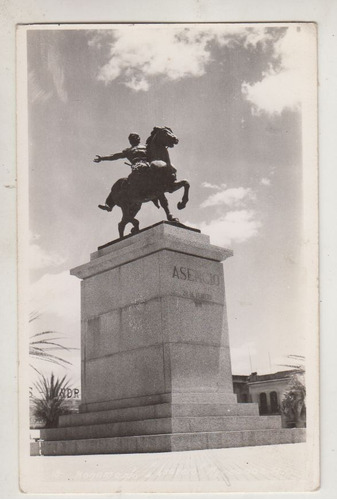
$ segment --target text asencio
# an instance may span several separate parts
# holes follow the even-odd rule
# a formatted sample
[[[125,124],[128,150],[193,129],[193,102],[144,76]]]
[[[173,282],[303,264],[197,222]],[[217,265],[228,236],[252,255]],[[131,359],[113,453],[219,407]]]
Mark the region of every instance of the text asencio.
[[[198,271],[194,269],[183,267],[174,266],[173,273],[172,277],[177,279],[190,281],[195,282],[203,283],[203,284],[219,286],[220,280],[218,275],[206,272]]]

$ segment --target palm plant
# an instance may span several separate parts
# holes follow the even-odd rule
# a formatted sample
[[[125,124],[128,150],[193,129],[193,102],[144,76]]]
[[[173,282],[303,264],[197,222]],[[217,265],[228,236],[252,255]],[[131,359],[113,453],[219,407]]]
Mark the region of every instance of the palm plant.
[[[68,348],[57,342],[63,338],[57,336],[57,332],[50,330],[39,332],[31,336],[29,346],[29,355],[33,358],[62,366],[73,364],[62,357],[55,355],[50,351],[59,351],[61,350],[69,352],[75,348]],[[30,323],[37,319],[40,315],[37,313],[32,313],[29,320]],[[30,366],[36,371],[40,374],[39,370],[37,370],[35,366],[31,364]]]
[[[29,355],[33,358],[57,364],[62,366],[65,365],[71,365],[70,362],[61,357],[51,353],[51,351],[57,350],[61,350],[70,351],[70,349],[57,342],[62,337],[55,337],[56,332],[52,331],[42,331],[31,336],[29,346]],[[35,367],[31,364],[32,367],[37,371],[38,371]]]
[[[33,415],[39,420],[44,422],[44,427],[46,428],[57,427],[59,416],[68,413],[66,402],[66,391],[69,386],[69,382],[65,376],[62,378],[55,377],[52,372],[49,379],[41,374],[39,379],[34,385],[40,396],[38,397],[32,395]]]

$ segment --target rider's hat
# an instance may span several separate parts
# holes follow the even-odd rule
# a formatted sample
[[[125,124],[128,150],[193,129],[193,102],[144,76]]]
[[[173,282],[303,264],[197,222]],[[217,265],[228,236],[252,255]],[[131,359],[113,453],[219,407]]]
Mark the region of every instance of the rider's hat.
[[[131,139],[140,139],[140,136],[139,135],[135,133],[131,133],[128,137],[129,141]]]

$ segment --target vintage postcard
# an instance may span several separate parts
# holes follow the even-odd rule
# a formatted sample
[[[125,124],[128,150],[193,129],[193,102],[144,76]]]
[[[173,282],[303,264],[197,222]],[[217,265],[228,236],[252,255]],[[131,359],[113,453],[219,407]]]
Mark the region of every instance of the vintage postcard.
[[[315,23],[76,24],[20,25],[17,29],[17,58],[20,410],[20,488],[26,493],[205,493],[314,491],[319,485],[318,252],[317,137],[317,35]]]

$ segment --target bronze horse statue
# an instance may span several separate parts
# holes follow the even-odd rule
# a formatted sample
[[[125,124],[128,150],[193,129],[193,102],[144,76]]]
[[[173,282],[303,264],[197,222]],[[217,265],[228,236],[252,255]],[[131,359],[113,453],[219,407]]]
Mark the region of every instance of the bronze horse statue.
[[[178,221],[170,212],[167,199],[164,193],[172,193],[183,187],[184,191],[182,199],[177,205],[178,210],[184,209],[188,201],[189,184],[187,180],[176,181],[176,170],[171,164],[168,149],[179,143],[177,137],[173,134],[171,129],[167,127],[154,127],[149,137],[146,142],[146,150],[148,163],[145,166],[144,163],[137,165],[128,177],[119,179],[112,187],[108,198],[111,209],[116,205],[122,209],[122,219],[118,225],[119,235],[122,239],[124,235],[125,226],[130,222],[133,226],[131,234],[139,233],[139,222],[135,217],[144,202],[153,201],[159,209],[158,201],[165,211],[166,215],[168,221]]]

